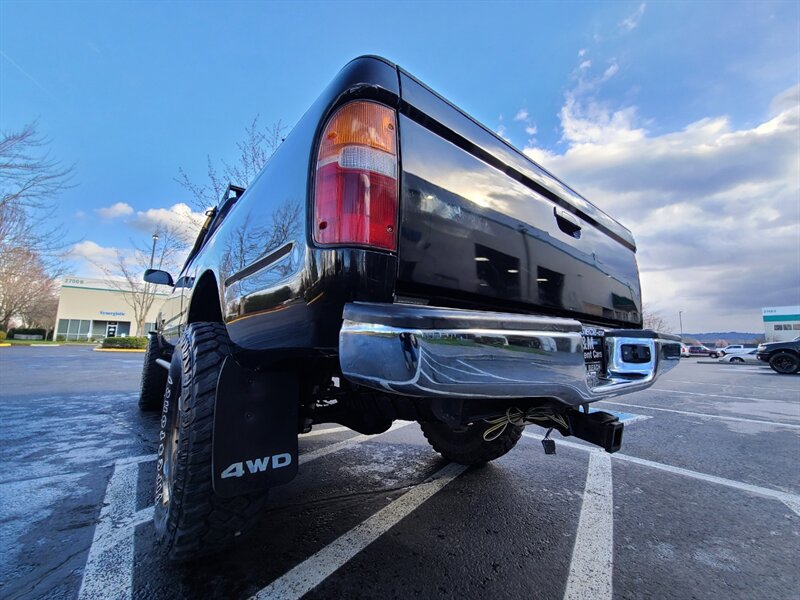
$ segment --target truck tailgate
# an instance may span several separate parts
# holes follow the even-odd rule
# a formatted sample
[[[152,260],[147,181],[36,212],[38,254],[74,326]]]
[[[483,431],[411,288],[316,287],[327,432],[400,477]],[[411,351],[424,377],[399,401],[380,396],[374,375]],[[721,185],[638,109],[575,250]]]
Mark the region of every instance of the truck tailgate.
[[[481,125],[401,70],[400,75],[402,99],[398,124],[402,165],[397,292],[400,296],[425,298],[432,303],[454,306],[479,306],[524,312],[569,314],[585,321],[616,326],[641,325],[641,297],[633,237],[628,230]]]

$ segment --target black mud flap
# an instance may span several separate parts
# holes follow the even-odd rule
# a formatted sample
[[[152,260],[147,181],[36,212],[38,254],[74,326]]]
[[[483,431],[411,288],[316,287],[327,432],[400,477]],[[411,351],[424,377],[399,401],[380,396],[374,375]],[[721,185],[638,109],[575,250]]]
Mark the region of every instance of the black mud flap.
[[[212,462],[214,492],[223,498],[259,491],[291,481],[296,475],[298,467],[298,386],[296,374],[282,371],[257,371],[244,368],[230,355],[223,364],[219,377],[215,403]]]

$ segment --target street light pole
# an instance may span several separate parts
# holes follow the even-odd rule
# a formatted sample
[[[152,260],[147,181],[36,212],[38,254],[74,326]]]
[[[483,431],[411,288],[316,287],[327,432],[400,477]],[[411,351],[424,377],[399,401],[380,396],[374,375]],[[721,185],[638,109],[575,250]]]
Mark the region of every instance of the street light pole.
[[[152,236],[153,241],[151,253],[150,263],[149,268],[151,269],[153,268],[154,256],[156,244],[157,240],[158,242],[159,237],[157,233],[154,233]]]
[[[680,329],[681,341],[683,336],[682,315],[682,312],[684,311],[679,311],[679,315]]]

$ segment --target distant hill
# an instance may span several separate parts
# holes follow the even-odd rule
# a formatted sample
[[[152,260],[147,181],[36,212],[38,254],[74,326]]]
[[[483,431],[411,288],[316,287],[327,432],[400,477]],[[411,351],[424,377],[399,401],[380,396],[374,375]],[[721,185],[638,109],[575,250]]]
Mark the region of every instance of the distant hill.
[[[751,344],[756,344],[764,341],[765,338],[764,333],[738,332],[731,331],[729,332],[693,333],[683,333],[683,341],[697,341],[706,344],[713,344],[719,340],[723,340],[730,344],[744,343]]]

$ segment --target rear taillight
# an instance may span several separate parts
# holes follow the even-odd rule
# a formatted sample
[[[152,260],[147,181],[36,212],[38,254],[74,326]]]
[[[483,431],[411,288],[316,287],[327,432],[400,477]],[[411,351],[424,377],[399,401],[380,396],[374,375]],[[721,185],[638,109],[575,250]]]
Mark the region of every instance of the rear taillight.
[[[315,178],[314,241],[324,245],[360,245],[396,251],[397,211],[397,161],[395,112],[389,108],[372,102],[358,101],[344,105],[329,120],[321,138]]]

